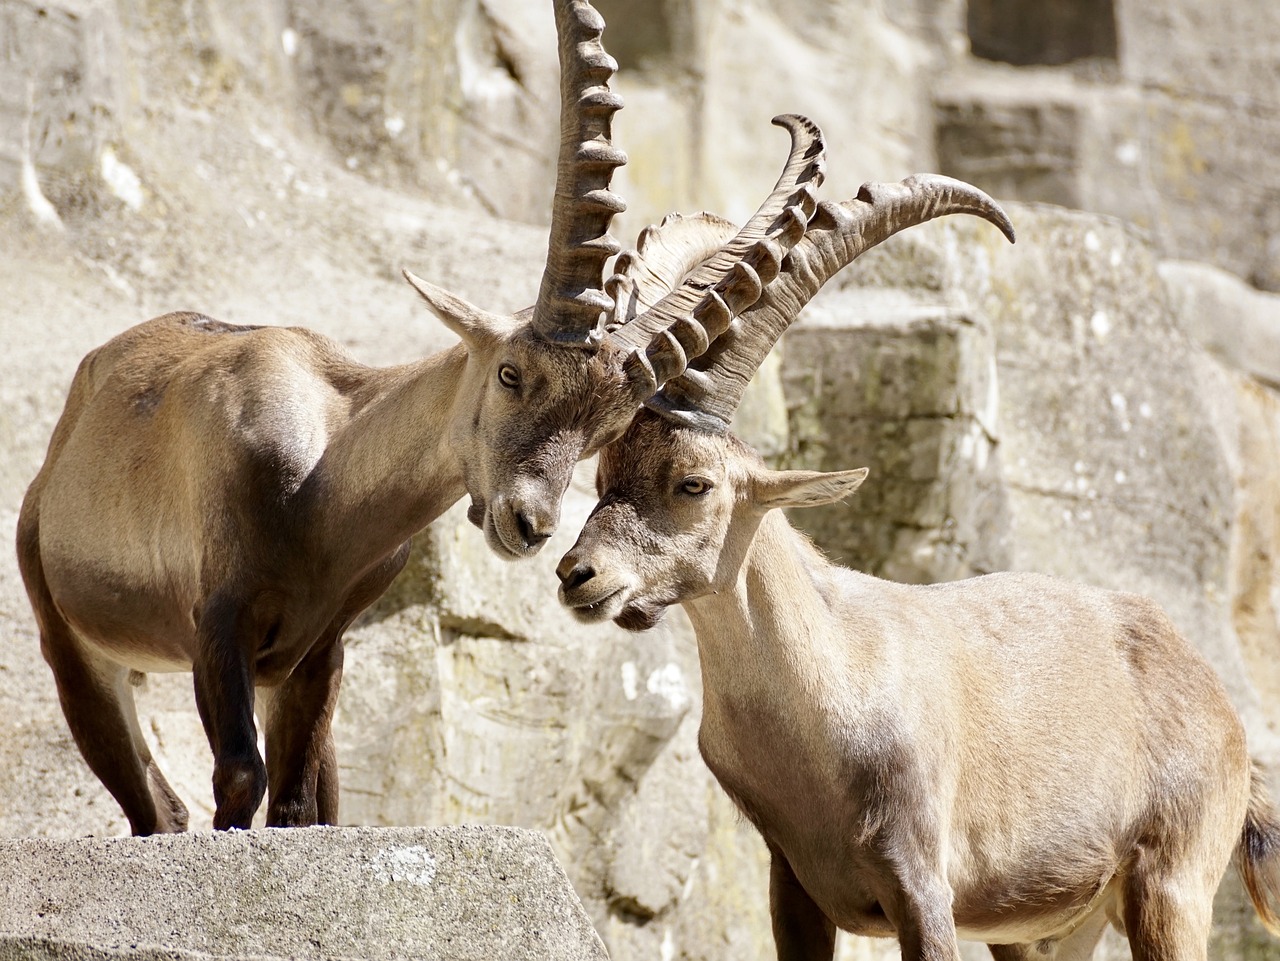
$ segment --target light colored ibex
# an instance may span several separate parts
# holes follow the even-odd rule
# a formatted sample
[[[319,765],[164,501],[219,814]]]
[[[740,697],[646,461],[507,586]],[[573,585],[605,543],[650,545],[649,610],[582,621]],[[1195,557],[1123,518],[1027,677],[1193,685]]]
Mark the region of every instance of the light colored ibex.
[[[867,472],[772,471],[727,428],[745,385],[782,331],[823,282],[858,253],[899,228],[942,211],[930,206],[928,180],[908,191],[867,186],[858,201],[820,208],[805,238],[790,252],[781,277],[743,317],[741,334],[721,341],[655,396],[623,435],[601,453],[597,479],[600,501],[559,570],[562,600],[581,619],[647,629],[673,604],[683,604],[697,632],[704,689],[700,750],[719,783],[763,835],[771,854],[770,901],[777,956],[788,961],[830,961],[836,930],[900,939],[903,961],[958,961],[957,937],[987,942],[998,961],[1084,961],[1110,921],[1127,932],[1135,961],[1204,961],[1214,893],[1234,850],[1259,915],[1275,931],[1280,825],[1246,751],[1243,726],[1213,671],[1151,600],[1032,574],[1000,574],[933,586],[898,585],[832,565],[773,508],[827,504],[850,495]],[[992,205],[976,212],[1008,228]]]
[[[679,285],[648,276],[602,290],[604,262],[619,250],[606,229],[624,202],[608,189],[612,172],[626,157],[610,143],[611,118],[622,102],[607,86],[616,65],[600,45],[603,20],[585,0],[554,0],[561,64],[561,142],[547,262],[536,304],[512,318],[492,315],[410,275],[409,281],[462,343],[422,361],[388,369],[363,367],[332,342],[305,329],[233,326],[191,313],[170,314],[132,328],[86,356],[77,372],[42,468],[26,494],[18,525],[18,559],[68,724],[85,759],[122,807],[135,834],[182,830],[188,813],[153,761],[138,727],[129,680],[131,672],[192,670],[198,709],[214,754],[215,828],[247,827],[269,788],[268,823],[293,826],[335,819],[339,782],[330,725],[342,673],[344,629],[381,594],[406,561],[410,537],[467,493],[471,517],[497,554],[514,559],[534,554],[558,524],[560,502],[576,461],[622,431],[641,403],[710,344],[778,273],[781,257],[804,233],[822,173],[817,130],[800,117],[778,118],[792,136],[792,151],[775,190],[741,232],[707,231],[699,218],[668,232],[671,244],[695,244],[699,266]],[[254,707],[266,728],[266,765],[257,749]]]

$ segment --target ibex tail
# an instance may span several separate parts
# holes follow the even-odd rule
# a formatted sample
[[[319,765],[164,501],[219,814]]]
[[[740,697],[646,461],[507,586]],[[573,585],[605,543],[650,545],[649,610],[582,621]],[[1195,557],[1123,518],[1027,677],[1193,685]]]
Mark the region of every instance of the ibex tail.
[[[1238,866],[1243,882],[1258,915],[1265,927],[1274,935],[1280,937],[1280,916],[1277,912],[1280,907],[1280,817],[1266,787],[1265,779],[1255,763],[1252,770],[1250,798],[1238,851]]]

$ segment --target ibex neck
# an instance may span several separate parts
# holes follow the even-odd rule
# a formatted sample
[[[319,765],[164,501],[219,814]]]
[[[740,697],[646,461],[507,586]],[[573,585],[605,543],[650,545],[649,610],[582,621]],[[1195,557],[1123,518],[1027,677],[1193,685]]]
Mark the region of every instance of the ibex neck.
[[[835,615],[826,598],[834,592],[833,569],[802,535],[792,529],[780,511],[772,511],[761,520],[733,589],[684,603],[696,630],[706,687],[740,691],[768,689],[784,676],[806,686],[823,681],[819,675],[828,669],[825,649],[839,633],[834,626]]]
[[[313,513],[315,522],[326,526],[326,538],[342,543],[371,563],[383,557],[446,510],[465,493],[461,469],[448,444],[450,421],[467,362],[466,350],[459,345],[415,363],[381,371],[369,386],[372,394],[332,438],[315,473]]]

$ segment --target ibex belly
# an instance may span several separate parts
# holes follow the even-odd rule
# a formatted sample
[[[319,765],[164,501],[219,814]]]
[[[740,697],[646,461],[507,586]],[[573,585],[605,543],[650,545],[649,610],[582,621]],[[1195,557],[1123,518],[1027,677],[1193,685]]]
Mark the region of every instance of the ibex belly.
[[[1116,877],[1098,879],[1091,883],[1084,883],[1073,892],[1059,892],[1051,901],[1018,905],[984,902],[982,892],[956,900],[954,912],[957,935],[960,939],[995,944],[1022,944],[1065,939],[1101,910],[1109,917],[1117,917],[1119,912],[1120,883]]]
[[[1126,813],[1088,790],[1063,791],[1051,799],[1025,791],[1021,800],[1039,809],[1033,812],[1017,811],[1019,804],[992,788],[983,803],[965,802],[970,815],[956,820],[933,801],[950,794],[904,744],[887,735],[871,739],[883,750],[862,763],[836,747],[838,739],[832,731],[825,746],[813,739],[824,727],[811,716],[803,723],[713,697],[707,704],[701,742],[704,757],[717,780],[772,847],[784,854],[808,895],[839,928],[864,936],[897,935],[878,899],[916,880],[895,874],[905,862],[923,874],[936,873],[953,891],[952,911],[961,937],[993,943],[1018,943],[1064,937],[1110,902],[1125,853]],[[1051,835],[1023,831],[997,814],[975,820],[971,812],[994,810],[1026,815],[1027,824],[1053,824]],[[1120,774],[1104,781],[1123,792]],[[917,858],[899,858],[907,848],[919,852]]]
[[[109,552],[84,550],[70,558],[58,551],[43,552],[46,574],[54,602],[79,638],[120,664],[144,672],[190,671],[194,639],[193,598],[165,576],[166,572],[121,565]]]

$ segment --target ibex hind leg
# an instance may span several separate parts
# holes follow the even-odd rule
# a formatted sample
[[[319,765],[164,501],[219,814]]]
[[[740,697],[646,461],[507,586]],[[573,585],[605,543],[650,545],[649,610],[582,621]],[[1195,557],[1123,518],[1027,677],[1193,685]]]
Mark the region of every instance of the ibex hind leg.
[[[42,652],[53,673],[64,716],[85,761],[122,808],[135,835],[186,831],[189,814],[155,763],[139,728],[128,669],[92,651],[80,640],[58,610],[49,591],[40,556],[38,513],[25,502],[18,526],[17,549],[19,566],[39,626]]]
[[[1206,883],[1203,869],[1188,867],[1180,872],[1135,872],[1124,895],[1124,923],[1134,961],[1206,961],[1215,884]]]
[[[167,782],[151,754],[138,723],[129,670],[90,652],[75,638],[65,624],[50,627],[42,635],[44,652],[55,678],[63,711],[75,741],[88,765],[123,809],[134,835],[181,832],[188,828],[188,810]]]
[[[834,957],[836,928],[803,888],[782,852],[771,846],[770,901],[772,927],[778,961],[830,961]]]
[[[1171,806],[1153,826],[1150,843],[1142,847],[1120,890],[1121,918],[1134,961],[1206,961],[1215,893],[1239,842],[1249,796],[1249,765],[1242,750],[1224,750],[1214,757],[1223,764],[1222,784],[1199,798],[1185,785],[1175,807]]]
[[[248,829],[267,789],[267,772],[257,745],[257,731],[254,721],[253,668],[245,652],[254,629],[253,611],[233,594],[215,594],[202,609],[197,625],[197,655],[192,666],[196,705],[214,756],[213,789],[215,805],[214,830]]]

